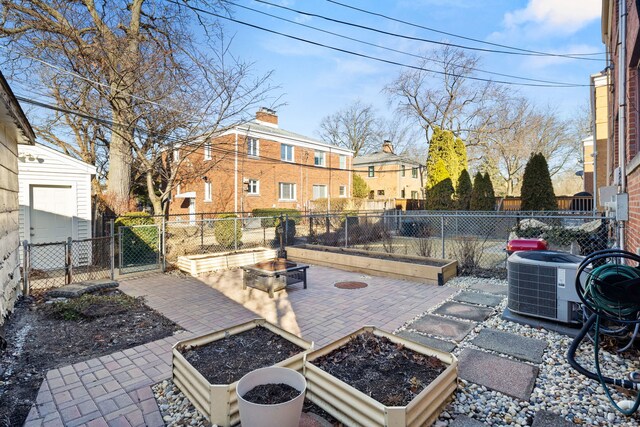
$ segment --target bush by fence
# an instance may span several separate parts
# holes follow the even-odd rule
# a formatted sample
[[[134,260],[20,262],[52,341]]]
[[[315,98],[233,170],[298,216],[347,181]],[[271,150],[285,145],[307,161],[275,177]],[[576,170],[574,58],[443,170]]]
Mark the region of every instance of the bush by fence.
[[[274,227],[276,218],[280,216],[288,216],[289,219],[293,219],[297,225],[300,221],[301,217],[301,212],[295,209],[279,208],[264,208],[260,209],[254,209],[252,213],[254,217],[261,217],[262,227]]]

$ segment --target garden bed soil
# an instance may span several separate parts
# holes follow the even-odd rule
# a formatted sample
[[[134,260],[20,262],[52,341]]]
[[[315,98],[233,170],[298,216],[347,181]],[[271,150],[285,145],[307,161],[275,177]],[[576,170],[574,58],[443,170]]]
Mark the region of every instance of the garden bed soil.
[[[397,344],[384,337],[379,337],[367,331],[356,336],[345,344],[332,352],[313,361],[314,365],[376,400],[386,406],[406,406],[417,395],[441,374],[448,366],[436,357],[424,355],[405,348],[401,344]]]
[[[87,295],[75,300],[61,300],[56,303],[26,298],[19,300],[12,314],[5,322],[4,331],[8,346],[0,355],[0,426],[19,426],[23,424],[37,395],[40,386],[48,370],[105,355],[170,336],[179,329],[177,325],[146,306],[142,299],[130,297],[116,290],[112,290],[104,293]]]
[[[263,327],[259,326],[249,330],[217,340],[205,345],[181,351],[187,361],[212,384],[230,384],[238,380],[247,373],[256,369],[271,366],[305,350],[300,347]]]
[[[241,397],[245,400],[252,403],[266,405],[272,405],[284,403],[294,399],[295,398],[300,395],[300,391],[293,387],[287,384],[279,383],[281,384],[262,384],[257,386],[250,390]]]

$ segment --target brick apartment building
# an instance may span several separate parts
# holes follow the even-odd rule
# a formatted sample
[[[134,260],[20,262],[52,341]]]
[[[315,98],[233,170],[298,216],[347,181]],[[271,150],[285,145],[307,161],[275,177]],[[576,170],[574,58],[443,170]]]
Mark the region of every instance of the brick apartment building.
[[[371,190],[370,198],[380,200],[409,199],[419,199],[423,198],[420,163],[404,156],[400,156],[394,153],[392,143],[384,140],[381,151],[356,157],[353,161],[355,173],[362,177]]]
[[[617,186],[619,203],[616,214],[624,227],[619,243],[622,248],[632,252],[640,250],[640,157],[638,153],[640,142],[639,126],[640,114],[639,84],[640,48],[639,38],[640,26],[639,11],[640,5],[637,1],[617,0],[602,0],[602,38],[607,50],[611,86],[609,93],[608,156],[610,160],[608,166],[609,184]],[[628,196],[628,208],[625,208],[625,192]]]
[[[322,198],[333,199],[351,196],[352,151],[327,144],[317,140],[279,128],[277,115],[273,110],[262,108],[256,114],[255,120],[239,125],[192,150],[189,146],[174,150],[174,160],[186,155],[182,162],[185,173],[177,175],[179,184],[173,191],[169,210],[171,214],[193,214],[201,212],[249,212],[256,208],[292,208],[300,210],[308,209],[311,200]]]
[[[583,140],[583,153],[584,165],[583,188],[586,191],[594,195],[597,209],[603,209],[604,207],[598,193],[600,188],[607,186],[609,182],[609,169],[608,164],[611,160],[609,155],[608,144],[608,113],[609,77],[608,73],[598,73],[592,75],[590,80],[592,93],[591,98],[595,137],[595,147],[593,135]]]

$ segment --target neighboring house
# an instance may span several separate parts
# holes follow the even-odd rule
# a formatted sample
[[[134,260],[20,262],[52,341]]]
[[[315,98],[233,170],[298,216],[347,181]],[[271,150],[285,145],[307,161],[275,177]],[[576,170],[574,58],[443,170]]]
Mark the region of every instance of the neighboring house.
[[[40,144],[32,146],[24,146],[19,149],[18,153],[20,216],[20,239],[35,243],[41,243],[65,241],[70,237],[74,239],[87,239],[92,237],[92,216],[91,179],[96,173],[96,167]]]
[[[20,280],[20,273],[19,250],[20,246],[19,229],[19,215],[18,146],[34,144],[35,138],[34,132],[4,77],[0,72],[0,220],[0,325],[4,324],[4,319],[13,308],[17,297]]]
[[[611,89],[608,97],[609,117],[608,171],[611,177],[608,184],[617,186],[617,194],[611,199],[617,204],[616,215],[621,226],[618,238],[618,247],[636,253],[640,248],[640,157],[639,153],[640,139],[640,86],[640,39],[640,16],[639,11],[640,3],[636,1],[614,0],[602,0],[602,39],[605,44],[609,63]],[[620,28],[626,28],[621,33]]]
[[[255,120],[237,126],[192,150],[189,146],[177,148],[173,154],[173,163],[181,162],[176,187],[173,191],[169,210],[171,214],[189,214],[190,221],[195,219],[195,212],[249,212],[256,208],[293,208],[301,210],[308,209],[311,200],[325,198],[329,200],[351,196],[351,185],[352,151],[332,145],[279,128],[275,111],[263,108],[256,113]]]
[[[356,157],[353,161],[355,173],[362,177],[371,190],[370,199],[383,199],[387,200],[400,199],[422,199],[423,178],[421,176],[422,171],[420,163],[409,158],[395,154],[391,141],[383,141],[382,151]]]
[[[608,148],[608,98],[609,75],[606,73],[598,73],[591,76],[591,101],[592,117],[596,138],[594,151],[594,145],[593,136],[583,139],[583,146],[584,171],[583,180],[583,189],[593,195],[596,203],[596,207],[604,208],[599,196],[599,189],[608,185],[609,180],[607,163],[610,161],[608,154],[610,151]]]

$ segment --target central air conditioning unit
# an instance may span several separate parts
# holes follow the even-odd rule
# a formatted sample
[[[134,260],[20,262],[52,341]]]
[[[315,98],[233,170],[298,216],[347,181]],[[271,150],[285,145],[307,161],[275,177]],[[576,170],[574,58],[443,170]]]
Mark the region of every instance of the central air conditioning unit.
[[[550,251],[519,251],[510,255],[507,261],[508,279],[508,309],[514,313],[551,320],[564,323],[581,323],[581,314],[579,309],[580,301],[575,289],[575,280],[578,267],[583,257],[564,252]]]

